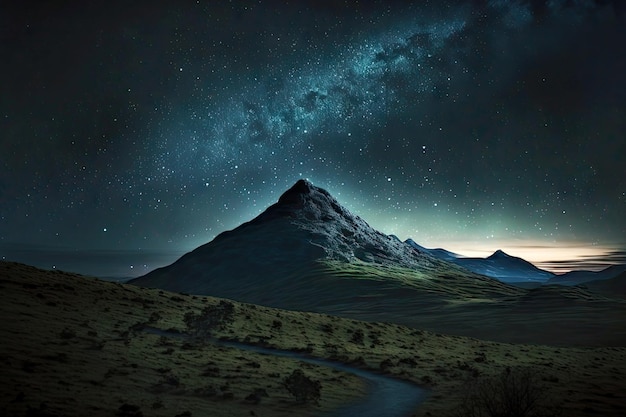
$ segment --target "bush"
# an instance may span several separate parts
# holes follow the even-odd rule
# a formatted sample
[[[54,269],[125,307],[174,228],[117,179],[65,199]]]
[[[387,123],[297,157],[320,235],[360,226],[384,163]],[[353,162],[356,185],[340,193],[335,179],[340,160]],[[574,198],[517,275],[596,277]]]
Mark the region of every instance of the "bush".
[[[72,339],[76,337],[76,332],[72,329],[68,327],[66,327],[61,331],[60,336],[60,338],[65,339]]]
[[[143,417],[143,414],[139,406],[126,403],[119,407],[119,408],[116,414],[117,417]]]
[[[364,340],[364,333],[360,328],[353,333],[351,338],[351,342],[357,344],[363,344]]]
[[[263,396],[264,397],[269,397],[269,396],[266,390],[262,388],[257,388],[250,394],[245,398],[245,402],[251,404],[259,404],[261,401]]]
[[[474,378],[468,384],[469,389],[457,414],[458,417],[551,417],[559,415],[559,413],[546,407],[547,394],[537,374],[530,368],[516,369],[507,368],[499,375],[494,377]]]
[[[322,324],[321,329],[324,332],[328,334],[332,334],[334,330],[332,325],[328,323],[324,323],[326,324]]]
[[[155,323],[162,319],[162,315],[159,312],[155,311],[156,312],[152,312],[148,320],[148,323]]]
[[[392,360],[387,358],[381,362],[379,366],[380,370],[384,371],[388,369],[389,368],[394,366],[394,364]]]
[[[321,384],[319,381],[315,381],[306,376],[300,369],[296,369],[287,377],[283,380],[283,384],[290,394],[294,396],[297,402],[302,404],[310,402],[317,404],[321,396]]]
[[[234,319],[234,305],[230,302],[221,300],[219,304],[205,307],[198,315],[190,312],[186,313],[184,317],[184,321],[187,327],[188,332],[195,338],[207,338],[211,337],[211,332],[217,328],[224,330],[226,324],[231,323]]]

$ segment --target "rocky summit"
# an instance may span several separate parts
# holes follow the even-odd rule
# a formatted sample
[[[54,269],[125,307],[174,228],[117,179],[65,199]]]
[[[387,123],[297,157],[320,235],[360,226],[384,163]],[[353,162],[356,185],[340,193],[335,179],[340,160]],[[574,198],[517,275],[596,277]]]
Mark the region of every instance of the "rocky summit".
[[[423,254],[392,236],[385,235],[369,226],[365,221],[342,206],[325,190],[315,186],[306,180],[301,179],[281,196],[277,202],[250,223],[255,224],[264,224],[280,218],[288,218],[292,226],[307,232],[306,242],[323,250],[323,257],[350,262],[356,259],[367,262],[398,265],[408,267],[418,267],[427,261]],[[279,240],[281,236],[275,236]]]

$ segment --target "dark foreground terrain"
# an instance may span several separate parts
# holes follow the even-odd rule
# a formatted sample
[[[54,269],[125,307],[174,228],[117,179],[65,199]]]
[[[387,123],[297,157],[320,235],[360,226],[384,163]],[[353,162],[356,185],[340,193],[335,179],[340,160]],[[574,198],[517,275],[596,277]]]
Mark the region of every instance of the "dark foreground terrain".
[[[204,416],[258,415],[263,416],[321,415],[365,396],[366,386],[354,375],[284,357],[275,357],[201,341],[206,334],[199,331],[193,319],[226,306],[230,315],[209,323],[214,337],[302,352],[314,357],[330,359],[405,379],[430,390],[430,397],[413,412],[417,416],[454,416],[466,406],[469,389],[492,377],[520,369],[532,376],[532,386],[540,388],[542,405],[548,413],[557,410],[564,416],[626,416],[626,347],[572,347],[498,343],[466,337],[442,335],[394,324],[357,321],[320,314],[281,310],[201,296],[185,295],[109,282],[57,271],[44,271],[21,264],[2,262],[0,266],[0,356],[4,370],[0,376],[0,415],[61,416]],[[285,386],[284,380],[299,368],[306,377],[320,382],[320,402],[298,403]],[[146,328],[159,329],[182,336],[173,338],[147,332]]]

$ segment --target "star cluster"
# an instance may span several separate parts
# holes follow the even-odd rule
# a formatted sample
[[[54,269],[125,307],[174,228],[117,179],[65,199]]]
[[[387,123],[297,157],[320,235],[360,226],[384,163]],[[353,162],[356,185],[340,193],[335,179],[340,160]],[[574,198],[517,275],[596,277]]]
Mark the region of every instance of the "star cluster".
[[[68,252],[85,259],[85,252],[101,254],[91,264],[114,258],[120,266],[114,273],[135,275],[170,260],[257,215],[300,177],[307,177],[382,232],[461,252],[523,249],[526,259],[558,248],[560,262],[578,252],[601,262],[623,262],[626,248],[626,182],[622,159],[626,152],[626,90],[625,15],[619,1],[557,1],[492,0],[481,2],[425,2],[419,6],[396,2],[349,3],[248,1],[220,2],[132,3],[69,2],[34,6],[2,6],[3,93],[0,98],[0,201],[0,254],[9,260],[37,256],[48,266]]]

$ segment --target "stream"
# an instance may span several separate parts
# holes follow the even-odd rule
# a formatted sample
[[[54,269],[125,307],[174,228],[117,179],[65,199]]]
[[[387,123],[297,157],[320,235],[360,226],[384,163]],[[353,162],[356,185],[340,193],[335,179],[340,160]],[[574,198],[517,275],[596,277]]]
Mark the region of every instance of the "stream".
[[[303,362],[331,368],[355,375],[365,381],[367,388],[367,396],[326,413],[319,414],[319,417],[407,417],[428,397],[428,391],[419,387],[412,383],[340,363],[322,359],[313,358],[304,354],[276,349],[267,348],[236,342],[211,339],[211,343],[221,346],[230,347],[262,354],[296,359]],[[173,338],[187,338],[187,334],[167,331],[151,327],[143,327],[145,332]]]

